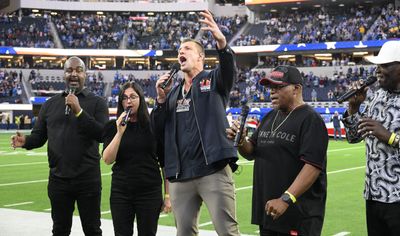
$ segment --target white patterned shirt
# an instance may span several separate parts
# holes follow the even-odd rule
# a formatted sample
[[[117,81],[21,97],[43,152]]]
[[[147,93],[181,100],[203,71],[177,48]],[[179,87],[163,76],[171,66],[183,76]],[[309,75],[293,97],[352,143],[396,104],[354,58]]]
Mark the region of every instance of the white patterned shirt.
[[[372,200],[387,203],[400,202],[400,151],[399,147],[394,148],[386,143],[379,140],[371,134],[365,138],[366,148],[366,157],[367,161],[365,182],[364,197],[367,200]],[[388,131],[400,134],[400,94],[388,92],[382,89],[378,89],[368,100],[367,105],[362,113],[356,113],[350,116],[346,112],[342,121],[345,127],[347,139],[351,143],[356,143],[362,140],[361,134],[357,134],[357,130],[360,118],[367,117],[380,122]]]

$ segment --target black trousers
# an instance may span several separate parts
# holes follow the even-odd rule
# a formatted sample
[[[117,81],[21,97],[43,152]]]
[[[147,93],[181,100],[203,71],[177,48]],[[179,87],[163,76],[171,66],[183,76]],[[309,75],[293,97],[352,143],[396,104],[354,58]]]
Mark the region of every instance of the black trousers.
[[[394,203],[383,203],[375,201],[367,200],[366,203],[366,208],[367,228],[369,236],[383,236],[381,235],[390,236],[396,236],[400,235],[400,202]]]
[[[86,236],[101,236],[102,232],[100,228],[101,223],[100,220],[101,183],[100,177],[97,181],[89,180],[78,180],[62,179],[50,176],[48,186],[48,194],[51,204],[51,214],[53,222],[53,236],[65,236],[70,235],[73,214],[75,207],[75,201],[78,208],[83,230]]]
[[[140,188],[133,187],[128,183],[123,183],[113,180],[112,182],[110,202],[111,212],[113,221],[115,236],[133,236],[133,226],[135,217],[136,217],[138,236],[154,236],[156,235],[159,216],[162,205],[162,193],[161,186]]]
[[[297,228],[297,230],[290,230],[289,232],[285,233],[279,232],[264,228],[263,225],[259,225],[260,233],[261,236],[287,236],[291,235],[300,236],[320,236],[322,231],[323,222],[324,218],[320,216],[319,217],[315,216],[316,217],[311,217],[303,218],[299,224]]]
[[[287,236],[296,235],[300,236],[300,234],[295,234],[293,231],[293,234],[288,234],[274,231],[266,229],[264,229],[262,225],[259,225],[260,236]]]

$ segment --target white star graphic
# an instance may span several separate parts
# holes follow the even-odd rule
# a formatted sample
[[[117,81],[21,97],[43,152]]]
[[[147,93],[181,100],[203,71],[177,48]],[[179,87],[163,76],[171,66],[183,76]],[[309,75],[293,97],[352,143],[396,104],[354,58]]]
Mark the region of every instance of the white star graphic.
[[[335,47],[336,43],[337,42],[325,42],[325,43],[327,46],[326,50],[327,48],[327,50],[332,49],[336,49],[336,45]]]
[[[297,45],[298,49],[300,47],[306,47],[306,44],[305,43],[301,43]]]
[[[359,41],[359,44],[354,46],[356,48],[367,48],[368,46],[363,44],[362,41]]]

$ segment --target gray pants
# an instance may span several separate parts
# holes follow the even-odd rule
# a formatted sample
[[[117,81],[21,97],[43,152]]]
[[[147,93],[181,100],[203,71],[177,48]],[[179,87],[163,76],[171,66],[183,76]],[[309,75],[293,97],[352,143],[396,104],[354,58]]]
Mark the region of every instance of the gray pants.
[[[228,164],[226,167],[216,173],[189,181],[170,183],[169,188],[171,199],[172,208],[175,218],[177,230],[177,236],[193,236],[198,235],[198,223],[200,208],[204,200],[211,217],[215,229],[219,236],[238,236],[240,235],[236,218],[235,191],[234,183],[232,177],[232,171]]]

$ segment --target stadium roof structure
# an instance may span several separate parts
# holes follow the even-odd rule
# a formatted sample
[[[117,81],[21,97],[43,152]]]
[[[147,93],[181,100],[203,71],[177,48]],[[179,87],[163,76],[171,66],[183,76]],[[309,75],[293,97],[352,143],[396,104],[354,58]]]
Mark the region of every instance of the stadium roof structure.
[[[245,5],[251,10],[257,12],[269,11],[269,10],[273,9],[277,11],[290,9],[295,10],[303,8],[308,8],[313,7],[318,8],[322,6],[337,7],[342,7],[360,5],[376,5],[381,4],[394,3],[394,0],[245,0]]]

